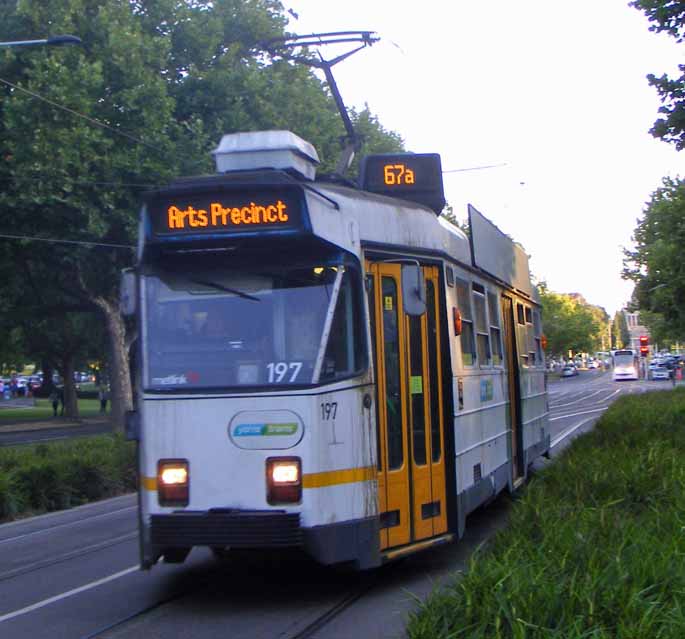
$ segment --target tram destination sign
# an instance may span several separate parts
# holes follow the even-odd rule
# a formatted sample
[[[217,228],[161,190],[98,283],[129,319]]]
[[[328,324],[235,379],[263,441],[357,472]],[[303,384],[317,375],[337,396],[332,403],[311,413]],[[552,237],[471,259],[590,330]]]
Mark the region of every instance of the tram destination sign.
[[[445,203],[440,154],[423,154],[399,153],[370,155],[363,158],[360,170],[360,188],[371,192],[412,201],[428,206],[438,214],[443,210]]]
[[[302,198],[299,193],[291,190],[254,189],[248,190],[240,189],[175,193],[160,193],[148,202],[148,209],[154,234],[158,236],[178,236],[204,234],[239,234],[278,230],[300,230],[303,226]]]

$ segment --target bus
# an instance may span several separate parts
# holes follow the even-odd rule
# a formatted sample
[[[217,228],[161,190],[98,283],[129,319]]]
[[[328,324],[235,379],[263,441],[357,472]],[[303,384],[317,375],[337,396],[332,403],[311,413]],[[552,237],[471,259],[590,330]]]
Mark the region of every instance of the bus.
[[[531,282],[526,251],[470,206],[470,237],[438,215],[445,205],[439,154],[372,155],[363,160],[359,183],[316,177],[317,153],[313,146],[287,130],[225,135],[215,153],[217,175],[183,178],[146,195],[142,208],[137,265],[122,275],[122,310],[135,318],[139,330],[135,406],[127,421],[127,433],[138,445],[141,567],[149,570],[157,561],[182,562],[193,547],[209,547],[218,557],[242,549],[304,553],[322,564],[366,569],[464,536],[467,515],[505,490],[514,491],[525,479],[532,462],[551,448],[539,295]]]
[[[613,381],[628,380],[637,380],[639,377],[639,358],[636,351],[629,349],[620,349],[612,352],[613,366]]]

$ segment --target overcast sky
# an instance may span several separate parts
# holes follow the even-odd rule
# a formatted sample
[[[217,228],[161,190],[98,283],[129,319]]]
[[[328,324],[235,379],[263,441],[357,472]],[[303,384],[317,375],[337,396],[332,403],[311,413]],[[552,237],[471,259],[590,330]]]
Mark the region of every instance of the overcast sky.
[[[633,285],[621,280],[622,253],[647,202],[664,177],[683,175],[683,155],[648,133],[656,117],[660,102],[644,76],[676,71],[684,49],[671,38],[649,32],[645,15],[629,7],[627,0],[488,0],[424,0],[417,2],[381,0],[285,0],[284,4],[300,16],[290,22],[289,29],[299,34],[354,29],[375,30],[382,40],[333,68],[346,105],[361,108],[366,102],[384,126],[401,134],[410,152],[440,152],[444,170],[504,163],[504,167],[445,174],[445,195],[459,217],[465,218],[469,202],[525,247],[531,258],[531,272],[556,292],[578,292],[612,314],[628,301]]]

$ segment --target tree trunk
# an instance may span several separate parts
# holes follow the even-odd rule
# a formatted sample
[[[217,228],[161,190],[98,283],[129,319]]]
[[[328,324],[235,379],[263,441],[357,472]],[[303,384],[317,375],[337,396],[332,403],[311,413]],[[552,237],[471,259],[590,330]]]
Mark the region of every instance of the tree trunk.
[[[74,372],[75,368],[73,356],[69,355],[64,360],[61,372],[63,377],[64,385],[64,411],[65,416],[76,420],[79,416],[77,396],[74,379]]]
[[[110,347],[110,393],[112,424],[115,431],[123,432],[125,424],[125,413],[132,408],[132,388],[128,362],[128,351],[126,343],[126,330],[123,318],[119,312],[119,304],[98,296],[94,301],[98,307],[102,310],[105,320]]]

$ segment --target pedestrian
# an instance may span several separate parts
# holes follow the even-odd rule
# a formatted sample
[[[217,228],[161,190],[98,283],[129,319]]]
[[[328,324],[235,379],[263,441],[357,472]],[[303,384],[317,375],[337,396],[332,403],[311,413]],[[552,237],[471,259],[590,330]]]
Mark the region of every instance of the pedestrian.
[[[56,388],[54,388],[50,395],[49,399],[52,405],[53,411],[53,417],[57,417],[57,413],[59,402],[59,394]]]
[[[108,393],[106,388],[104,384],[101,384],[98,391],[98,398],[100,402],[100,414],[106,414],[107,405],[108,397]]]
[[[63,386],[58,388],[58,396],[60,407],[60,416],[64,416],[65,402],[64,388]]]

